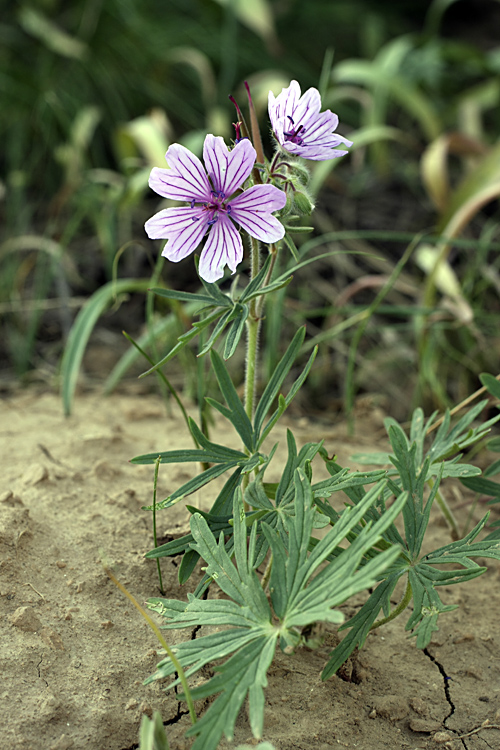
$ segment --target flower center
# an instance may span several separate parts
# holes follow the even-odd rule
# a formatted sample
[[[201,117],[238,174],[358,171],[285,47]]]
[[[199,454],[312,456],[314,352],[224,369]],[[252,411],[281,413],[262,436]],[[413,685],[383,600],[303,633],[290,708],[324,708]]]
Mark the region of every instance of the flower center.
[[[224,203],[225,199],[225,194],[221,191],[211,190],[211,199],[203,204],[203,211],[211,213],[211,217],[207,223],[211,225],[215,224],[218,218],[219,211],[223,211],[230,215],[231,211],[231,206]],[[194,198],[191,204],[191,208],[194,208],[195,204]]]
[[[296,129],[293,118],[291,116],[287,116],[287,118],[290,122],[291,126],[291,131],[283,133],[286,141],[292,142],[300,146],[303,144],[303,136],[305,135],[305,131],[303,125],[299,125]]]

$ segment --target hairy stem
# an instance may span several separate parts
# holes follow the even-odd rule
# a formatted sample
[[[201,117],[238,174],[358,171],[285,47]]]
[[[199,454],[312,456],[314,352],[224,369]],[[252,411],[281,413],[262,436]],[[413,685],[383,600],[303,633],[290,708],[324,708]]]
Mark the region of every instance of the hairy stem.
[[[253,417],[255,397],[258,348],[260,328],[260,318],[258,314],[258,299],[253,298],[250,303],[249,315],[247,321],[247,347],[245,373],[245,411],[251,421]],[[251,237],[251,279],[252,281],[259,272],[260,264],[259,242],[255,238]]]
[[[412,591],[411,584],[408,578],[406,589],[404,594],[401,600],[394,610],[386,617],[379,620],[372,624],[369,630],[374,630],[380,626],[385,624],[396,618],[396,617],[404,611],[409,604],[412,598]]]
[[[246,322],[247,344],[245,367],[244,402],[245,411],[252,422],[255,405],[256,376],[257,370],[258,349],[261,320],[258,311],[257,304],[259,300],[255,298],[251,300],[249,308],[249,315]],[[251,281],[258,274],[260,266],[260,258],[259,243],[257,239],[250,237],[251,245]],[[243,494],[251,479],[248,473],[243,476],[242,488]],[[244,500],[244,510],[248,510],[247,504]]]

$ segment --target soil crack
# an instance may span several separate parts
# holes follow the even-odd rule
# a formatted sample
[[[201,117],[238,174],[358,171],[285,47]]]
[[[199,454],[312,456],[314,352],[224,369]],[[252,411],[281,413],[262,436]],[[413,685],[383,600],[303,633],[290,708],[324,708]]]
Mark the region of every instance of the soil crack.
[[[435,664],[443,678],[443,681],[445,696],[450,708],[449,712],[443,721],[443,726],[449,731],[454,732],[454,730],[450,729],[447,725],[448,720],[455,714],[455,706],[451,697],[450,684],[451,677],[448,676],[442,664],[431,654],[427,648],[423,648],[423,653]],[[464,738],[458,737],[462,744],[464,750],[468,750]]]
[[[42,655],[37,665],[37,667],[38,677],[44,681],[46,686],[48,687],[48,683],[46,679],[42,677],[40,667],[43,661],[43,655]]]

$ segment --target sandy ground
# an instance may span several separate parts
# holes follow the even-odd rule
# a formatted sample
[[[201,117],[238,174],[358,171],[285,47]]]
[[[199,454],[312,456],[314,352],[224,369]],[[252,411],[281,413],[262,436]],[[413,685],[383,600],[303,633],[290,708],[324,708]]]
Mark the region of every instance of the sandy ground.
[[[32,390],[4,399],[0,405],[1,476],[0,485],[0,593],[1,673],[0,732],[2,750],[130,750],[137,746],[141,714],[159,710],[167,726],[172,750],[190,747],[182,736],[188,724],[184,706],[158,685],[142,686],[159,659],[159,647],[152,632],[104,573],[102,562],[112,565],[117,576],[141,602],[159,593],[155,563],[144,559],[144,553],[153,547],[151,516],[140,508],[152,501],[153,467],[133,466],[127,460],[140,453],[191,446],[182,421],[175,412],[168,416],[156,396],[125,393],[104,399],[97,394],[80,394],[72,417],[65,419],[57,395]],[[449,591],[448,600],[461,606],[441,619],[441,628],[426,653],[418,651],[399,620],[371,634],[356,663],[347,667],[343,675],[322,683],[319,674],[338,635],[332,631],[318,651],[302,651],[291,657],[278,654],[268,678],[265,735],[280,750],[322,750],[344,747],[366,750],[392,750],[442,747],[470,750],[500,749],[500,654],[498,565],[490,563],[487,575]],[[303,418],[293,425],[299,443],[325,437],[327,449],[345,461],[350,453],[375,445],[380,438],[380,415],[358,419],[358,435],[349,439],[344,424],[322,427],[321,434]],[[178,506],[159,515],[159,537],[167,538],[187,532],[187,511]],[[189,477],[187,465],[160,468],[159,500]],[[161,561],[167,597],[186,598],[177,581],[177,559]],[[236,742],[251,740],[251,734],[245,715],[238,720]],[[207,509],[214,495],[206,493],[190,497],[190,504]],[[448,533],[437,518],[433,532],[438,544],[448,541]],[[343,607],[347,616],[354,614],[363,599],[357,598]],[[236,443],[219,428],[212,437],[230,445]],[[284,424],[276,433],[284,447]]]

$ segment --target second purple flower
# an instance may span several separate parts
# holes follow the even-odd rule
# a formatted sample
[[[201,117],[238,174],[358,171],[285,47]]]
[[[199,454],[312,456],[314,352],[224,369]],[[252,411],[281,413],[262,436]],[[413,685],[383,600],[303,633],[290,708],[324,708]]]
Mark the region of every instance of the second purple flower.
[[[148,185],[162,197],[185,202],[189,205],[163,209],[146,222],[145,229],[150,239],[168,239],[162,254],[171,261],[178,262],[194,251],[208,232],[208,236],[200,257],[199,275],[209,283],[223,277],[226,264],[234,273],[243,256],[242,240],[234,222],[238,223],[250,236],[267,243],[276,242],[284,236],[284,227],[272,213],[284,207],[286,200],[286,193],[271,185],[257,185],[238,193],[249,176],[256,161],[256,151],[248,139],[241,140],[230,152],[221,137],[207,135],[204,143],[203,156],[205,167],[197,157],[182,145],[172,144],[165,155],[170,169],[153,168]]]
[[[338,116],[329,110],[321,112],[321,97],[317,89],[311,88],[301,96],[301,88],[295,80],[276,97],[270,91],[268,110],[274,134],[281,147],[290,153],[311,160],[327,160],[347,154],[346,150],[338,150],[338,146],[351,146],[352,142],[334,132],[338,125]]]

